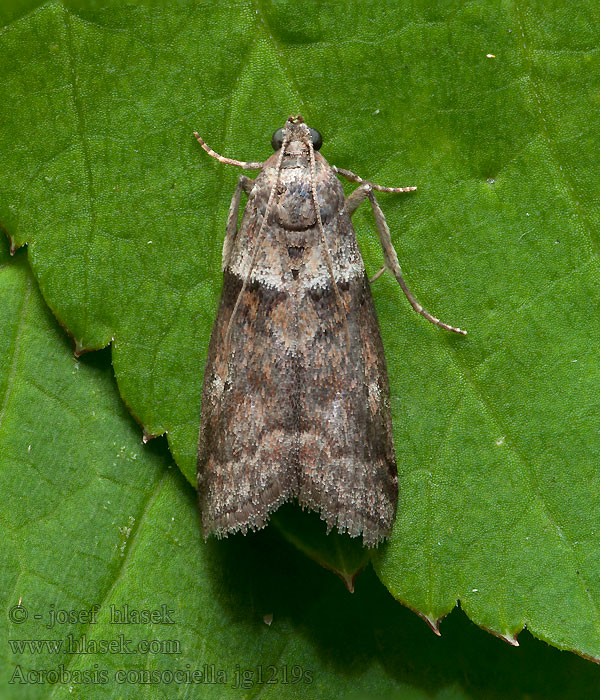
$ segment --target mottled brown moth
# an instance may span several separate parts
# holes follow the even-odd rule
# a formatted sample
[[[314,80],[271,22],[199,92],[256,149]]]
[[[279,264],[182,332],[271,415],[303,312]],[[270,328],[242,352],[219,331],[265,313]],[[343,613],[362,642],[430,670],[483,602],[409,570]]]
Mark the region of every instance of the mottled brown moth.
[[[275,508],[295,498],[303,508],[318,511],[328,525],[354,537],[362,534],[364,546],[373,547],[389,535],[396,516],[398,488],[386,363],[370,287],[350,218],[364,198],[370,201],[384,255],[385,268],[394,274],[414,310],[433,323],[451,332],[466,333],[434,318],[414,299],[403,278],[385,217],[372,191],[409,192],[416,187],[384,187],[368,182],[349,171],[329,165],[319,152],[322,136],[296,115],[272,136],[273,155],[264,162],[243,162],[218,155],[195,133],[204,151],[221,162],[261,171],[255,180],[240,175],[230,206],[223,249],[223,291],[210,342],[204,378],[197,472],[199,500],[205,537],[262,528]],[[360,184],[347,199],[337,175]],[[243,191],[249,196],[239,227],[237,218]]]

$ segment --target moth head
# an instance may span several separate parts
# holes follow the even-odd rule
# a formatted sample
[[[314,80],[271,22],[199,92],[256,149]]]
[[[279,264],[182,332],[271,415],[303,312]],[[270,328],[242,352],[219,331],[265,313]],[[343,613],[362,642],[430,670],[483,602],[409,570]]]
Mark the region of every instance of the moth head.
[[[310,139],[314,150],[318,151],[321,147],[322,143],[322,138],[320,133],[316,130],[307,126],[301,116],[290,116],[283,127],[277,130],[272,137],[271,144],[274,150],[278,151],[282,146],[285,139],[289,142],[296,141],[306,142]]]

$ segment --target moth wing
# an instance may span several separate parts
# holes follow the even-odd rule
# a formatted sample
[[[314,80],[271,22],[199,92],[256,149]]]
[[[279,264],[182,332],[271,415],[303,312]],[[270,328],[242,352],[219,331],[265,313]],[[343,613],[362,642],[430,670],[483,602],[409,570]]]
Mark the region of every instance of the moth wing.
[[[299,380],[304,389],[300,395],[301,411],[304,421],[301,432],[299,502],[309,509],[319,511],[330,528],[334,526],[352,536],[362,535],[365,546],[375,546],[390,533],[396,514],[398,488],[387,373],[383,347],[369,284],[349,216],[343,212],[326,232],[328,248],[333,262],[337,287],[344,307],[341,315],[332,280],[308,289],[303,300],[303,311],[307,317]]]
[[[288,327],[290,298],[286,291],[251,279],[244,290],[242,277],[227,269],[224,274],[223,290],[216,322],[211,337],[205,375],[198,459],[198,489],[204,534],[222,536],[232,532],[264,527],[271,512],[282,503],[296,496],[298,484],[297,451],[294,441],[296,379],[295,360],[285,347],[286,337],[292,331]],[[271,242],[268,237],[263,244],[265,256],[270,253]],[[233,310],[240,294],[239,304],[228,333]]]

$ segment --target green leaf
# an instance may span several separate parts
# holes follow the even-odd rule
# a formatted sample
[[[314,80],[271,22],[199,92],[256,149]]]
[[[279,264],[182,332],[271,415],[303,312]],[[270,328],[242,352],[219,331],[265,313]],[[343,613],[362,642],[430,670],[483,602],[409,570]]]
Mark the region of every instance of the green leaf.
[[[228,203],[238,173],[207,158],[190,135],[196,127],[214,149],[242,160],[268,156],[270,135],[290,113],[300,113],[324,135],[323,153],[330,162],[387,185],[418,185],[415,195],[380,197],[410,286],[427,308],[446,321],[469,329],[467,338],[448,337],[411,313],[393,279],[380,279],[374,290],[389,366],[401,487],[399,518],[391,542],[376,553],[376,572],[395,597],[421,613],[433,625],[459,601],[474,622],[512,641],[523,626],[553,645],[600,658],[600,543],[598,403],[598,234],[597,111],[600,87],[597,4],[419,3],[353,2],[345,3],[175,4],[165,7],[47,3],[16,5],[5,12],[0,41],[0,103],[6,106],[0,138],[0,218],[16,246],[28,242],[28,257],[46,302],[82,348],[99,348],[112,341],[112,357],[121,395],[148,435],[167,433],[171,451],[188,480],[193,480],[202,369],[219,290],[220,249]],[[368,271],[375,271],[382,262],[370,214],[365,211],[354,217]]]
[[[0,597],[4,613],[0,622],[0,697],[5,700],[128,698],[276,698],[280,699],[383,698],[458,700],[505,697],[585,699],[599,695],[598,669],[573,655],[564,655],[525,634],[519,651],[477,629],[461,614],[451,616],[445,638],[437,639],[410,611],[398,605],[370,571],[357,581],[357,592],[351,596],[339,581],[284,542],[273,529],[220,542],[202,540],[194,490],[170,464],[163,440],[141,445],[139,430],[120,402],[106,351],[74,360],[67,339],[45,307],[22,253],[10,262],[6,240],[0,240],[0,411],[0,480],[4,502],[0,519]],[[136,622],[136,611],[156,611],[152,623]],[[209,675],[186,682],[195,671]],[[150,652],[138,645],[151,641]]]

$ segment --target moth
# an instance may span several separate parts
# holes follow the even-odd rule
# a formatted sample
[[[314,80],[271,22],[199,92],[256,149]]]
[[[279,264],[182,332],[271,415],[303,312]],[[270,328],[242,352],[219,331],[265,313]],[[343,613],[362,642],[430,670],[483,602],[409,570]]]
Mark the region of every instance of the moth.
[[[372,192],[409,192],[416,187],[384,187],[368,182],[349,171],[329,165],[319,151],[323,138],[298,115],[290,117],[272,137],[273,155],[264,162],[244,162],[218,155],[194,132],[204,151],[221,162],[260,172],[254,180],[241,174],[230,205],[222,256],[223,288],[216,321],[211,335],[204,378],[197,469],[199,502],[205,538],[262,528],[279,505],[295,498],[303,508],[319,512],[329,531],[334,527],[354,537],[362,535],[364,546],[375,547],[390,534],[397,513],[398,481],[392,429],[389,385],[383,348],[370,288],[350,218],[364,199],[369,199],[384,255],[385,268],[394,274],[414,310],[444,330],[465,334],[430,315],[414,298],[403,279],[384,214]],[[338,174],[360,185],[346,199]],[[249,197],[239,227],[237,222],[243,192]]]

